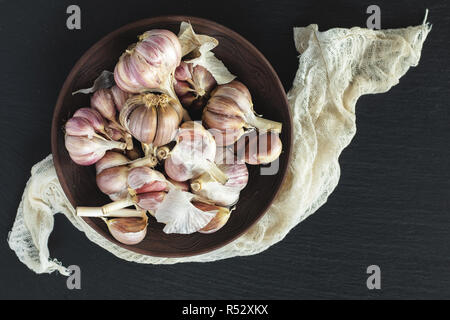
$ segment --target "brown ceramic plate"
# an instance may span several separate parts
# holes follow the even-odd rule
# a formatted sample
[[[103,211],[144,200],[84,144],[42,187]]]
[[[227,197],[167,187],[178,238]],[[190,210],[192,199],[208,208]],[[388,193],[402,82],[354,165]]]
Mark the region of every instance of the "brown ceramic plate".
[[[64,134],[62,129],[66,121],[81,107],[89,106],[89,97],[80,94],[73,97],[71,93],[81,88],[89,87],[103,70],[113,70],[115,65],[123,51],[131,44],[137,41],[137,36],[150,29],[161,28],[170,30],[177,34],[181,21],[190,21],[197,33],[211,35],[221,42],[214,52],[238,79],[247,85],[252,94],[256,111],[265,117],[283,123],[282,139],[284,146],[284,151],[280,158],[278,174],[270,176],[261,176],[259,167],[249,167],[250,177],[248,185],[241,194],[241,198],[227,225],[214,234],[170,235],[163,233],[163,226],[151,218],[147,236],[144,241],[135,246],[128,246],[118,243],[109,233],[105,224],[101,219],[84,218],[93,229],[112,242],[137,253],[161,257],[182,257],[202,254],[219,248],[229,243],[244,233],[262,217],[275,198],[284,180],[291,154],[292,122],[285,92],[275,71],[262,54],[249,42],[233,31],[221,25],[204,19],[182,16],[167,16],[142,20],[123,27],[106,36],[86,52],[76,64],[67,78],[59,95],[53,117],[52,132],[52,149],[56,171],[64,192],[73,206],[100,206],[111,201],[98,190],[95,181],[95,167],[80,167],[72,162],[64,146]]]

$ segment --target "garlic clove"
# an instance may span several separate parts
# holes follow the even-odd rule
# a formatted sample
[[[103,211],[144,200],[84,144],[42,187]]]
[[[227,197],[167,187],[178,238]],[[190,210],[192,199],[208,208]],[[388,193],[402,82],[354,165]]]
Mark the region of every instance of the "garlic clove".
[[[181,162],[176,163],[172,158],[173,157],[169,157],[169,158],[165,160],[164,165],[165,171],[168,176],[173,180],[175,181],[182,182],[186,181],[192,178],[192,174],[191,173],[185,165]]]
[[[278,134],[271,132],[265,132],[267,133],[253,134],[247,138],[245,144],[238,141],[237,146],[238,156],[239,160],[241,158],[245,159],[245,162],[252,165],[268,164],[278,159],[282,151],[283,146]]]
[[[102,192],[108,195],[118,194],[122,194],[128,187],[127,183],[128,175],[128,168],[125,166],[120,166],[118,167],[114,167],[105,169],[97,175],[96,179],[97,185]]]
[[[216,232],[222,228],[228,221],[231,215],[231,213],[229,209],[222,207],[212,205],[199,202],[194,202],[193,205],[199,209],[203,211],[217,211],[215,217],[210,221],[208,225],[207,225],[199,231],[199,233],[210,234]]]
[[[106,151],[114,149],[119,149],[123,150],[126,148],[126,144],[114,141],[110,141],[93,137],[91,140],[87,137],[81,137],[66,135],[65,138],[65,144],[66,148],[71,155],[78,156],[88,155],[94,153],[101,154],[101,152],[105,153]]]
[[[183,82],[187,80],[192,78],[192,75],[189,66],[191,66],[191,64],[188,64],[182,61],[178,67],[176,68],[174,76],[177,81]]]
[[[95,110],[99,112],[103,117],[111,121],[115,121],[116,109],[112,94],[110,93],[109,89],[101,89],[96,91],[91,98],[91,107]]]
[[[65,128],[66,134],[70,135],[71,136],[86,136],[90,138],[91,138],[96,135],[96,133],[90,122],[86,119],[81,117],[74,117],[70,119],[66,122]]]
[[[79,165],[84,166],[90,166],[102,159],[105,153],[104,151],[99,151],[101,152],[93,152],[89,154],[78,155],[72,154],[69,151],[69,155],[74,162]]]
[[[105,121],[101,114],[99,113],[95,110],[91,108],[79,108],[74,114],[73,118],[79,117],[84,118],[89,121],[92,126],[95,130],[95,131],[103,133],[105,132]]]
[[[166,184],[166,180],[163,174],[159,172],[148,167],[138,167],[130,170],[128,176],[128,186],[133,189],[136,190],[146,187],[148,185],[158,182],[165,184],[161,189],[156,189],[151,191],[160,191],[165,190],[167,186]],[[153,185],[156,187],[158,185]]]
[[[96,171],[97,175],[99,174],[106,169],[113,168],[113,167],[122,166],[128,163],[129,159],[125,156],[124,155],[117,152],[109,151],[107,151],[102,159],[96,163]]]
[[[134,110],[130,115],[128,122],[128,128],[131,133],[138,141],[149,144],[152,144],[157,132],[157,125],[158,121],[157,114],[157,110],[154,108],[150,108],[142,107]]]
[[[129,245],[135,245],[141,242],[145,237],[147,233],[148,219],[146,216],[143,218],[134,217],[130,218],[118,218],[107,220],[105,221],[112,236],[118,241],[124,244]]]
[[[122,90],[116,85],[115,85],[109,89],[112,95],[113,100],[117,110],[118,111],[120,112],[123,107],[130,96],[130,94]]]
[[[156,212],[161,204],[164,200],[167,194],[166,192],[150,192],[148,193],[138,194],[137,197],[137,205],[141,208],[145,210],[147,210],[151,212]]]
[[[179,127],[180,122],[179,117],[177,111],[173,108],[158,108],[157,113],[158,111],[158,130],[156,131],[156,135],[153,141],[153,146],[162,146],[167,144],[171,142],[174,138]]]
[[[222,114],[216,113],[209,111],[208,107],[204,109],[202,120],[208,128],[216,129],[222,131],[238,131],[245,127],[246,123],[242,118],[238,117],[232,117]]]
[[[232,145],[242,137],[245,133],[245,132],[241,127],[240,129],[234,130],[227,130],[223,131],[216,129],[210,129],[208,130],[213,136],[216,142],[217,147],[221,147],[228,146]]]

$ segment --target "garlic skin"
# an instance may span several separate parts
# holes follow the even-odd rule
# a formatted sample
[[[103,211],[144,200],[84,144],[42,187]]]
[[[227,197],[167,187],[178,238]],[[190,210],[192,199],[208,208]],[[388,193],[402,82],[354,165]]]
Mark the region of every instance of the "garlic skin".
[[[118,241],[126,245],[135,245],[141,242],[145,237],[147,233],[148,220],[147,216],[140,218],[136,217],[126,218],[120,218],[110,219],[105,221],[112,236]]]
[[[201,124],[191,121],[183,123],[176,138],[177,143],[166,160],[164,165],[166,174],[173,180],[183,182],[198,176],[204,172],[208,172],[216,179],[222,183],[226,183],[227,179],[226,175],[221,172],[214,163],[214,159],[216,154],[216,144],[212,136]]]
[[[212,90],[217,84],[211,73],[203,67],[199,65],[195,66],[191,63],[182,62],[175,72],[175,78],[174,89],[182,104],[186,108],[192,107],[195,111],[203,108],[206,104],[208,98]]]
[[[120,113],[120,124],[139,141],[143,143],[157,147],[165,145],[172,141],[176,134],[183,116],[183,109],[177,100],[170,97],[164,94],[158,95],[150,93],[134,96],[127,101]]]
[[[157,211],[161,204],[164,200],[167,194],[166,192],[150,192],[148,193],[138,194],[136,197],[136,204],[141,208],[148,211],[152,214],[153,214]]]
[[[111,121],[115,121],[116,111],[116,107],[114,102],[113,97],[109,89],[101,89],[96,91],[91,98],[91,107],[95,110],[99,112],[103,117]]]
[[[117,167],[113,167],[105,169],[98,174],[96,178],[96,182],[99,189],[105,194],[109,196],[114,200],[121,199],[128,195],[128,187],[127,182],[129,169],[125,166],[121,166]]]
[[[244,160],[247,164],[254,165],[268,164],[273,162],[278,159],[281,154],[283,147],[282,142],[278,134],[271,132],[266,132],[264,133],[255,133],[244,137],[236,143],[235,150],[237,150],[237,158],[240,160]]]
[[[248,184],[249,173],[246,164],[234,164],[230,165],[222,164],[217,167],[228,176],[228,182],[224,185],[218,182],[207,173],[205,173],[191,182],[191,188],[193,193],[207,199],[213,201],[216,205],[225,206],[233,206],[238,202],[240,193]]]
[[[203,211],[217,211],[215,216],[210,222],[210,223],[203,228],[198,231],[199,233],[206,234],[211,234],[216,232],[222,228],[228,221],[231,215],[231,211],[229,209],[199,202],[194,202],[193,205],[199,209]]]
[[[165,191],[168,186],[167,182],[163,174],[157,171],[147,167],[138,167],[130,170],[128,174],[127,182],[129,187],[134,190],[135,190],[137,194],[140,194],[152,192],[158,192]]]
[[[107,140],[96,137],[91,138],[80,136],[75,136],[65,135],[65,146],[70,156],[74,162],[80,165],[87,166],[91,165],[95,163],[101,159],[105,155],[106,151],[114,149],[119,149],[123,150],[126,148],[126,144],[120,142],[112,141]]]
[[[256,128],[262,130],[268,130],[280,133],[282,128],[281,123],[261,118],[256,115],[253,109],[253,104],[250,92],[245,85],[235,80],[227,84],[219,86],[212,92],[211,97],[203,113],[203,121],[207,128],[219,130],[226,136],[232,133],[232,137],[223,138],[223,145],[231,145],[238,139],[237,132],[242,132],[241,130],[245,128]]]
[[[147,32],[139,37],[140,41],[134,45],[130,46],[120,58],[115,68],[114,75],[116,84],[124,91],[132,93],[140,93],[145,91],[154,90],[164,93],[172,93],[172,78],[176,68],[180,64],[182,55],[180,43],[176,35],[167,30],[160,30],[156,29]]]
[[[107,151],[102,159],[96,163],[96,172],[97,176],[99,174],[106,169],[112,168],[114,167],[126,165],[130,160],[127,157],[120,153],[111,151]]]
[[[89,121],[95,131],[102,133],[105,133],[105,121],[101,114],[95,110],[91,108],[79,108],[74,114],[73,118],[83,118]]]
[[[124,106],[126,102],[131,96],[131,94],[122,90],[116,85],[115,85],[109,89],[112,96],[115,106],[118,112],[120,112]]]
[[[66,134],[72,136],[86,136],[91,139],[92,137],[96,136],[96,134],[95,130],[91,124],[87,119],[79,117],[74,117],[70,119],[66,122],[65,128]]]

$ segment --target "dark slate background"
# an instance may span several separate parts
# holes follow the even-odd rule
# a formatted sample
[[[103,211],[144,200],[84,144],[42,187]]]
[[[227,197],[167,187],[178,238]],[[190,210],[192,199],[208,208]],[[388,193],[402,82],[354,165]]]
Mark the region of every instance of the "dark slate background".
[[[0,222],[0,298],[61,299],[87,298],[212,299],[306,299],[450,298],[450,230],[449,199],[450,195],[449,106],[449,3],[444,1],[338,1],[204,1],[36,1],[0,0],[0,33],[2,44],[0,48],[0,144],[2,148],[0,163],[2,218]],[[31,167],[50,153],[51,118],[57,95],[72,66],[85,51],[103,36],[121,26],[142,18],[170,14],[194,15],[214,20],[239,32],[262,51],[277,71],[286,89],[290,88],[298,63],[292,37],[292,27],[317,23],[322,31],[334,27],[366,26],[366,9],[371,3],[381,6],[382,28],[394,28],[420,24],[428,7],[433,29],[425,43],[419,67],[411,69],[392,90],[384,94],[363,97],[358,101],[357,116],[358,134],[340,158],[342,173],[340,184],[324,206],[290,233],[285,240],[261,254],[205,264],[183,264],[171,266],[146,266],[121,261],[90,242],[62,216],[58,216],[50,242],[51,255],[67,265],[78,264],[82,270],[82,291],[68,291],[64,277],[59,275],[36,275],[19,262],[6,242]],[[66,30],[66,7],[76,3],[82,8],[82,31]],[[382,290],[376,292],[366,289],[366,267],[373,264],[380,265],[382,273]]]

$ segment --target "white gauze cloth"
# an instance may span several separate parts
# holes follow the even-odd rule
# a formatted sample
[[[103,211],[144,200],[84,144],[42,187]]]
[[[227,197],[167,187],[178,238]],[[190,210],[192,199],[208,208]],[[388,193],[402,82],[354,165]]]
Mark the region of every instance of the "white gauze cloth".
[[[74,209],[67,199],[58,181],[51,155],[32,168],[31,177],[26,186],[8,242],[21,261],[36,273],[49,273],[57,270],[66,276],[70,273],[59,261],[50,259],[48,247],[48,239],[54,224],[54,214],[62,213],[93,242],[122,259],[145,264],[171,264],[185,262],[207,262],[239,256],[253,255],[263,251],[284,238],[289,231],[324,204],[337,185],[340,175],[338,159],[342,151],[351,141],[356,132],[355,115],[355,105],[360,95],[386,92],[399,81],[411,66],[416,66],[420,60],[422,46],[431,28],[425,21],[422,25],[400,29],[375,31],[356,27],[349,29],[336,28],[319,33],[317,24],[294,29],[295,44],[299,54],[299,67],[291,89],[287,95],[292,112],[294,128],[293,155],[287,174],[287,178],[277,199],[261,220],[237,240],[213,252],[186,258],[161,258],[142,255],[122,248],[110,242],[90,228],[81,218],[77,217]]]

